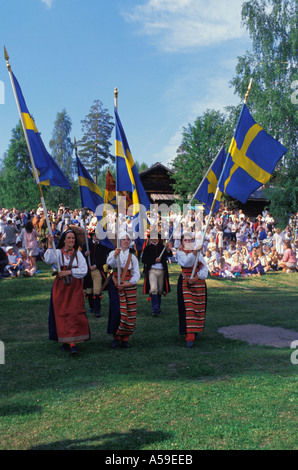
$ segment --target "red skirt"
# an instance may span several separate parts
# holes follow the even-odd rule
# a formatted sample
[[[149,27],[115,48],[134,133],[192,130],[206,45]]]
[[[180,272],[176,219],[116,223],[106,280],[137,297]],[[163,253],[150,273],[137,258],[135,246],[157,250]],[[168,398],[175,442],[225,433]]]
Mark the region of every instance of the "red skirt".
[[[186,323],[186,329],[188,333],[194,333],[203,331],[205,326],[206,308],[206,285],[205,280],[197,280],[194,284],[190,285],[187,283],[187,279],[183,278],[182,283],[182,291],[185,309]],[[192,268],[182,268],[182,272],[185,277],[190,277],[192,272]]]
[[[136,285],[132,285],[134,286],[127,287],[121,291],[118,291],[120,306],[120,320],[118,328],[115,336],[121,338],[126,337],[126,338],[133,334],[135,328],[137,312],[137,289]],[[130,280],[131,276],[130,272],[127,272],[125,279],[126,281]],[[115,285],[117,285],[117,277],[118,279],[117,272],[114,273]]]
[[[52,299],[56,328],[57,338],[58,342],[65,343],[75,343],[85,341],[90,339],[89,325],[85,310],[85,302],[83,288],[83,280],[72,277],[72,283],[69,285],[64,284],[63,280],[57,276],[54,282],[52,292]]]

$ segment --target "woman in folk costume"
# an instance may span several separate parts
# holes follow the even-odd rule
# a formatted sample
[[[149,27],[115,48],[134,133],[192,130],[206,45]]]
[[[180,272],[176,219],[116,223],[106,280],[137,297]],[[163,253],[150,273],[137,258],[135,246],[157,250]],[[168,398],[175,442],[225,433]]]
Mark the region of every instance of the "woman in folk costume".
[[[152,315],[155,316],[161,314],[161,296],[170,292],[169,275],[168,276],[167,258],[173,256],[168,244],[163,245],[160,234],[158,236],[150,238],[150,241],[143,251],[142,260],[144,264],[144,268],[145,276],[143,288],[143,294],[147,294],[150,293],[152,310]]]
[[[76,344],[90,339],[89,325],[85,310],[85,304],[83,288],[83,279],[88,270],[86,261],[83,255],[78,249],[78,243],[76,235],[72,230],[66,230],[62,235],[58,245],[57,254],[61,270],[57,275],[52,288],[49,313],[49,339],[62,343],[62,350],[69,350],[72,354],[78,352]],[[44,256],[45,262],[52,265],[57,262],[55,253],[52,248],[54,236],[48,236],[48,248]]]
[[[198,333],[204,330],[205,324],[206,307],[207,299],[207,291],[205,279],[208,277],[208,269],[202,253],[199,254],[198,262],[196,272],[191,278],[194,265],[196,260],[197,250],[194,250],[194,233],[188,232],[182,236],[181,241],[182,244],[177,252],[177,262],[182,268],[182,272],[178,280],[177,291],[178,299],[179,321],[179,330],[180,334],[186,334],[186,347],[191,348]]]
[[[106,263],[114,270],[112,279],[109,283],[109,296],[110,304],[108,326],[107,334],[113,334],[114,338],[112,344],[112,348],[126,348],[130,347],[129,340],[134,331],[136,321],[137,309],[136,297],[137,295],[137,289],[136,285],[140,278],[139,263],[136,256],[130,253],[129,249],[131,242],[131,238],[127,232],[121,232],[119,236],[120,247],[110,252]],[[117,260],[118,255],[120,259],[121,274],[120,283],[118,283]]]

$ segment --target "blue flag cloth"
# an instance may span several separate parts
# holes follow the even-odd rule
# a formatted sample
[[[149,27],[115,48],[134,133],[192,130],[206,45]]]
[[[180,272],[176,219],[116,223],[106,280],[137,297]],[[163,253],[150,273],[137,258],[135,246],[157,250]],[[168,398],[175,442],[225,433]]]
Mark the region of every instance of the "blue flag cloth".
[[[197,192],[194,197],[197,200],[203,203],[206,214],[209,214],[215,195],[219,180],[221,175],[225,160],[225,151],[223,146],[206,175]],[[215,213],[219,210],[220,206],[220,201],[222,193],[223,192],[219,191],[213,209],[213,213]]]
[[[50,155],[46,149],[41,138],[34,121],[29,112],[19,84],[13,73],[12,76],[22,116],[32,155],[38,174],[40,183],[44,185],[57,186],[67,189],[71,189],[71,185],[55,161]]]
[[[139,176],[136,166],[132,157],[128,143],[116,108],[114,110],[116,123],[115,127],[116,135],[115,141],[116,157],[116,191],[129,191],[132,195],[132,214],[134,231],[136,236],[135,241],[138,249],[140,250],[145,237],[145,231],[147,227],[147,218],[146,211],[148,211],[150,207],[150,203]]]
[[[277,163],[288,150],[279,142],[264,131],[254,120],[250,114],[246,105],[244,104],[239,118],[235,133],[230,146],[227,159],[219,185],[221,191],[245,204],[251,193],[268,182],[272,174]]]
[[[76,151],[76,156],[78,171],[78,176],[80,191],[82,207],[90,209],[96,216],[100,224],[99,231],[98,235],[101,241],[101,243],[109,248],[114,249],[113,243],[107,238],[106,233],[106,224],[103,223],[104,200],[100,190],[94,181],[89,173],[80,160]]]
[[[78,177],[81,197],[82,207],[88,208],[96,214],[96,209],[99,205],[104,204],[104,200],[101,192],[98,186],[97,186],[89,173],[82,163],[77,154],[76,155],[77,164],[78,170]]]

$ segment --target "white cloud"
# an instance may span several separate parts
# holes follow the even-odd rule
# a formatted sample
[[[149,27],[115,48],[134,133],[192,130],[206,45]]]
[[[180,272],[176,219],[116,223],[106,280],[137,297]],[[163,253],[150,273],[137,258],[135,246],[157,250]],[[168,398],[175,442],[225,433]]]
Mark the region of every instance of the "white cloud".
[[[41,0],[43,4],[44,3],[48,8],[51,8],[54,0]]]
[[[241,27],[241,1],[237,0],[147,0],[146,4],[136,6],[131,12],[123,13],[126,20],[140,25],[140,34],[146,35],[161,49],[168,52],[179,52],[187,50],[220,43],[226,40],[240,38],[246,35],[245,29]]]

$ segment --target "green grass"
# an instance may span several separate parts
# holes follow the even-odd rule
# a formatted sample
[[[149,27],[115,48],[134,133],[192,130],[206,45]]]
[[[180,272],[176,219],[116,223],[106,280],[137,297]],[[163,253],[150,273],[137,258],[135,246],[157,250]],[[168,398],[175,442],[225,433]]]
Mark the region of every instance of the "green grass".
[[[152,317],[147,297],[142,294],[142,278],[138,287],[138,313],[136,330],[131,340],[132,347],[128,350],[111,350],[111,337],[106,334],[108,297],[104,292],[102,319],[90,317],[91,341],[81,344],[79,356],[73,357],[60,351],[58,344],[48,340],[47,321],[49,297],[53,280],[50,269],[43,263],[38,264],[42,272],[33,278],[5,279],[0,282],[0,314],[1,328],[0,339],[5,343],[5,365],[0,365],[1,394],[0,403],[0,448],[8,450],[38,449],[167,450],[182,450],[297,449],[297,440],[295,399],[297,392],[297,365],[290,363],[291,349],[250,345],[245,342],[227,339],[217,331],[220,327],[235,324],[257,323],[269,326],[279,326],[297,331],[297,274],[274,273],[258,278],[231,280],[208,279],[208,302],[206,328],[192,350],[185,349],[185,338],[178,334],[176,283],[180,268],[176,265],[170,265],[171,292],[163,301],[163,315],[159,318]]]

